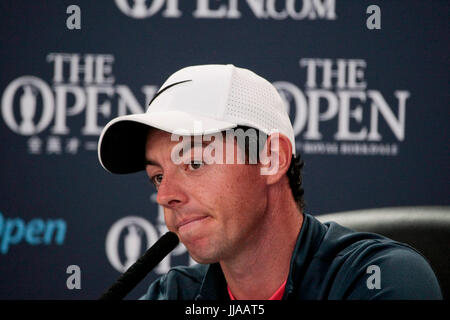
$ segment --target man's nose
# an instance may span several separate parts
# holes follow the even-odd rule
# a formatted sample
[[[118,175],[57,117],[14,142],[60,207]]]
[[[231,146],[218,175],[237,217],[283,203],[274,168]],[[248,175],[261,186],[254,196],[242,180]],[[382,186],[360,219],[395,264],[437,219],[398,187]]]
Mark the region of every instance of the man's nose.
[[[165,174],[158,188],[156,200],[158,204],[166,208],[170,209],[174,209],[182,205],[187,202],[187,196],[184,191],[184,187],[180,180],[176,176],[175,174]]]

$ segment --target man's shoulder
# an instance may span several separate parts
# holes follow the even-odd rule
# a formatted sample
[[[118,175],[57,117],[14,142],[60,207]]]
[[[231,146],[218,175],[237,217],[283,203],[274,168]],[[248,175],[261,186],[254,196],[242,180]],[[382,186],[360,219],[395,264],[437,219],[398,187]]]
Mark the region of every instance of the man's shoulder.
[[[151,284],[145,295],[140,298],[143,300],[193,300],[198,293],[209,266],[210,265],[196,264],[191,266],[178,266],[171,268],[168,272],[157,279]]]
[[[347,299],[387,299],[391,300],[418,299],[442,299],[442,295],[437,278],[428,261],[420,252],[408,245],[385,238],[386,239],[374,239],[357,242],[344,256],[343,267],[340,271],[339,281],[346,285],[347,290],[341,293]]]
[[[318,268],[326,272],[321,280],[323,286],[330,289],[326,294],[328,298],[343,299],[426,299],[439,298],[440,294],[439,284],[433,271],[425,257],[413,247],[378,234],[366,232],[358,232],[342,226],[334,222],[323,223],[324,232],[311,261],[312,270]]]

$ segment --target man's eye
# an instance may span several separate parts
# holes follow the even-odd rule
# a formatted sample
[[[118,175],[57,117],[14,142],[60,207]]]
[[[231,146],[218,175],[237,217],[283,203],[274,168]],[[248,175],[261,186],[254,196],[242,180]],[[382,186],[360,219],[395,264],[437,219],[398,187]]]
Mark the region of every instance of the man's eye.
[[[201,161],[194,160],[192,161],[188,164],[189,169],[192,170],[197,170],[203,166],[205,164]]]
[[[152,183],[156,186],[159,186],[162,181],[163,176],[161,175],[163,174],[159,174],[154,176],[151,178]]]

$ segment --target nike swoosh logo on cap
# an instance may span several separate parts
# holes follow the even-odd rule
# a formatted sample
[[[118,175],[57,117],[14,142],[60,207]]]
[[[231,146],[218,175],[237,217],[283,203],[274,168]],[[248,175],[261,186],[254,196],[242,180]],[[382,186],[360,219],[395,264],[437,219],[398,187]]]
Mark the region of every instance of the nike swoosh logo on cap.
[[[149,107],[153,101],[161,94],[168,89],[176,85],[187,82],[191,81],[193,80],[183,80],[185,81],[181,81],[173,83],[165,87],[161,90],[158,92],[157,93],[152,99],[149,104]]]

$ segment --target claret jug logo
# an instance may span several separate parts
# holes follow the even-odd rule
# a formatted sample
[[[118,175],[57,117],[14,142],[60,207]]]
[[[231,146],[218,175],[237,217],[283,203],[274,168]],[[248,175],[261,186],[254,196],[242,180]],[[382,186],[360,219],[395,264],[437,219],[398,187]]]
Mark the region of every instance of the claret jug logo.
[[[110,229],[106,238],[106,252],[108,259],[113,267],[120,272],[126,271],[145,251],[150,245],[158,240],[158,234],[153,226],[145,219],[135,216],[128,216],[117,221]],[[119,241],[122,241],[123,251],[123,258],[119,253]]]
[[[47,127],[51,121],[54,111],[53,93],[46,83],[40,79],[32,76],[25,76],[17,79],[12,82],[4,93],[2,101],[2,114],[6,124],[14,131],[22,135],[30,135],[38,133]],[[22,92],[19,99],[19,108],[20,122],[15,120],[13,106],[14,97],[19,88],[21,88]],[[37,123],[32,122],[36,112],[36,102],[38,94],[42,100],[42,110],[40,118]]]

